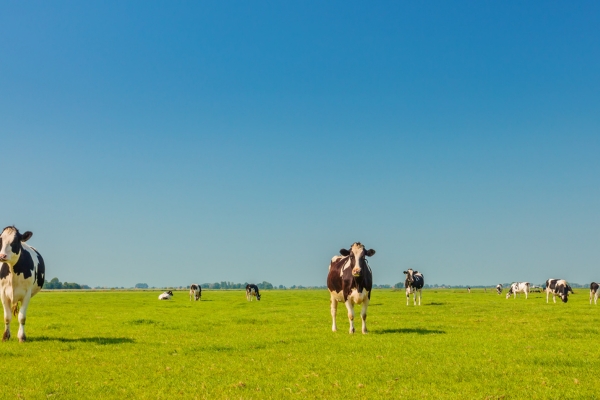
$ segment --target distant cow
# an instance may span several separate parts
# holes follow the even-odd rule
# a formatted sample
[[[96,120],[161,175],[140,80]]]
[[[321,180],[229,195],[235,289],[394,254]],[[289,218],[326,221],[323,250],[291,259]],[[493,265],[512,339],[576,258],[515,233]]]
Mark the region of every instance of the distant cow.
[[[566,304],[568,300],[568,292],[574,293],[572,289],[565,280],[561,279],[555,279],[551,278],[546,281],[546,285],[547,303],[548,303],[549,296],[550,292],[553,296],[553,300],[555,304],[556,302],[555,296],[560,296],[561,300]]]
[[[502,284],[498,284],[496,287],[497,294],[500,295],[501,295],[503,289],[503,285]]]
[[[590,285],[590,305],[592,302],[592,297],[594,300],[594,304],[597,304],[598,295],[599,291],[599,284],[595,282],[592,282]]]
[[[332,331],[337,331],[336,318],[337,308],[338,302],[344,302],[348,311],[349,325],[350,323],[349,333],[355,333],[354,322],[354,304],[362,304],[361,314],[362,324],[362,333],[366,335],[367,331],[366,321],[368,304],[369,304],[373,281],[372,272],[365,257],[367,256],[372,257],[375,253],[375,249],[366,250],[363,244],[357,242],[351,245],[350,250],[340,249],[340,255],[333,257],[330,263],[327,284],[330,294],[332,322]]]
[[[32,232],[27,231],[22,234],[13,226],[8,226],[0,234],[0,295],[4,310],[5,329],[3,336],[3,341],[9,340],[11,336],[10,331],[10,325],[13,315],[18,315],[19,326],[18,335],[19,342],[24,342],[26,338],[24,327],[26,322],[26,315],[30,299],[42,289],[45,278],[45,265],[43,259],[36,249],[24,243],[32,237]]]
[[[528,282],[514,282],[516,283],[512,283],[506,295],[506,299],[510,298],[512,294],[516,300],[517,293],[524,293],[527,300],[530,287],[530,283]]]
[[[413,300],[415,306],[416,304],[416,298],[418,293],[419,301],[419,305],[421,305],[422,291],[424,284],[424,276],[418,271],[414,271],[411,269],[406,270],[408,271],[403,271],[404,274],[406,274],[405,287],[407,303],[408,307],[409,303],[410,294],[413,293]],[[470,287],[469,290],[470,293]]]
[[[159,295],[158,298],[160,300],[170,300],[173,295],[173,292],[171,291],[166,291]]]
[[[254,284],[247,284],[246,287],[246,296],[248,301],[252,301],[254,296],[259,302],[261,298],[259,291],[259,288]]]
[[[201,286],[197,284],[192,284],[190,287],[189,295],[190,299],[191,302],[192,298],[196,300],[197,302],[201,297]]]

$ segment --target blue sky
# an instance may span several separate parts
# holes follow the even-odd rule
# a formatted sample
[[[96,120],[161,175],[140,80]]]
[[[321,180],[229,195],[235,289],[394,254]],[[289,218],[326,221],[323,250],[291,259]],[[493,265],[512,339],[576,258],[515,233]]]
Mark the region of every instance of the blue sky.
[[[408,266],[423,271],[427,283],[482,284],[526,280],[537,283],[554,276],[581,283],[600,279],[600,74],[600,4],[596,2],[299,2],[6,2],[0,5],[0,130],[3,196],[0,218],[4,224],[35,232],[31,242],[46,258],[48,276],[95,286],[131,286],[139,282],[160,286],[221,281],[324,285],[329,261],[339,249],[359,240],[378,252],[370,261],[376,283],[397,283]]]

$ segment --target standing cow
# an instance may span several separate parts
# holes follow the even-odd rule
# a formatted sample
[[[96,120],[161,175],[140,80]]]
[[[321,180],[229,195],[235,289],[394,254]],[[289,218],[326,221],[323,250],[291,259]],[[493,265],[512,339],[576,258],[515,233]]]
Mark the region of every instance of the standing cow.
[[[416,298],[418,293],[419,301],[419,305],[421,305],[422,291],[424,284],[424,276],[418,271],[414,271],[411,269],[402,272],[406,275],[405,285],[407,302],[408,307],[409,303],[410,294],[413,293],[413,300],[415,306],[416,304]],[[470,287],[469,289],[468,289],[470,294]]]
[[[546,281],[547,304],[549,301],[549,296],[550,292],[553,296],[553,300],[556,304],[556,296],[560,296],[561,300],[566,304],[568,300],[568,292],[574,293],[572,289],[565,280],[561,279],[555,279],[551,278]]]
[[[194,299],[197,301],[201,298],[201,286],[198,284],[192,284],[190,287],[189,296],[191,302],[193,298]]]
[[[592,297],[594,300],[594,304],[598,304],[597,303],[599,288],[599,284],[595,282],[592,282],[590,285],[590,305],[592,302]]]
[[[32,232],[27,231],[22,234],[13,226],[5,227],[0,236],[0,295],[4,310],[5,330],[3,336],[3,341],[9,340],[11,336],[10,331],[10,325],[13,315],[18,315],[19,326],[18,338],[23,343],[26,339],[25,331],[26,315],[30,299],[42,289],[45,277],[45,264],[37,250],[24,243],[32,237]]]
[[[530,287],[530,283],[528,282],[514,282],[516,283],[512,283],[506,295],[506,299],[509,299],[513,294],[515,299],[516,299],[517,293],[525,293],[526,299],[528,298],[528,295]]]
[[[247,284],[246,287],[246,296],[248,301],[252,301],[254,296],[258,300],[256,301],[260,301],[261,297],[260,295],[258,286],[254,284]]]
[[[327,284],[330,294],[332,322],[332,331],[337,331],[336,318],[337,308],[338,302],[344,302],[347,308],[350,327],[349,333],[355,333],[354,322],[354,304],[362,304],[361,314],[362,322],[362,333],[366,335],[367,331],[366,321],[368,305],[372,288],[372,272],[366,260],[366,256],[372,256],[376,253],[374,249],[367,250],[359,241],[351,245],[350,250],[342,249],[340,251],[341,256],[334,256],[330,263]]]
[[[502,284],[498,284],[496,287],[497,294],[500,295],[501,295],[503,289],[503,285]]]

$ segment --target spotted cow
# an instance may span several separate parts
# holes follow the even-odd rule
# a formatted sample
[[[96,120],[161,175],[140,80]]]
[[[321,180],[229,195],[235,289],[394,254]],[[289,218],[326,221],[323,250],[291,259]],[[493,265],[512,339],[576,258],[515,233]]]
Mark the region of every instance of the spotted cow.
[[[9,340],[11,336],[10,331],[10,324],[13,316],[18,314],[19,328],[17,337],[23,343],[26,339],[25,331],[26,315],[30,299],[42,289],[45,278],[45,265],[43,259],[36,249],[25,243],[32,237],[32,232],[27,231],[22,234],[13,226],[8,226],[0,234],[0,295],[4,310],[4,316],[5,328],[3,336],[3,341]]]
[[[170,300],[173,296],[173,292],[169,290],[169,291],[164,292],[158,296],[158,299],[161,300]]]
[[[252,301],[254,296],[258,300],[256,301],[260,301],[261,297],[260,295],[258,286],[254,284],[247,284],[246,287],[246,296],[248,301]]]
[[[574,293],[572,289],[565,280],[561,279],[555,279],[551,278],[546,281],[546,285],[547,303],[549,302],[549,294],[552,294],[554,303],[556,303],[556,296],[559,296],[564,303],[567,303],[568,299],[568,292]]]
[[[496,287],[497,294],[500,295],[501,295],[503,289],[503,285],[502,284],[498,284]]]
[[[597,304],[597,302],[599,290],[600,285],[598,283],[594,282],[593,281],[590,285],[590,304],[592,304],[592,299],[594,300],[594,304]]]
[[[506,299],[509,299],[513,294],[515,299],[516,299],[517,293],[524,293],[527,300],[530,287],[530,283],[528,282],[514,282],[516,283],[512,283],[506,295]]]
[[[375,249],[366,250],[363,244],[357,242],[351,245],[350,250],[340,249],[340,255],[333,257],[330,263],[327,284],[330,294],[332,322],[332,331],[337,331],[336,319],[337,307],[339,301],[345,303],[348,313],[348,317],[350,326],[349,331],[351,334],[355,332],[354,323],[354,304],[362,304],[361,314],[362,324],[362,333],[366,335],[367,331],[366,321],[368,304],[369,304],[373,281],[372,272],[365,257],[367,256],[372,257],[375,253]]]
[[[406,274],[405,284],[405,288],[407,301],[407,307],[409,303],[410,294],[413,293],[413,300],[415,306],[416,304],[416,299],[418,294],[419,301],[419,305],[421,305],[422,291],[424,284],[424,276],[418,271],[414,271],[411,269],[406,270],[408,271],[403,271],[404,274]],[[470,288],[468,288],[469,292],[470,294]]]
[[[189,295],[190,299],[191,302],[193,298],[194,299],[197,301],[200,300],[201,296],[201,286],[198,284],[192,284],[190,287]]]

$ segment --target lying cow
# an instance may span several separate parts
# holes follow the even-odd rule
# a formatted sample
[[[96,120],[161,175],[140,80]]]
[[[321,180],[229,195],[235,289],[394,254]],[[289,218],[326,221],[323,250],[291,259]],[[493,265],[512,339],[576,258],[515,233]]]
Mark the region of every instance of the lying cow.
[[[32,237],[32,232],[27,231],[22,234],[13,226],[5,227],[0,236],[0,295],[4,310],[5,329],[3,336],[3,341],[9,340],[11,336],[10,331],[10,325],[13,315],[18,315],[19,326],[18,335],[19,342],[24,342],[26,338],[24,327],[26,322],[26,315],[30,299],[42,289],[45,277],[45,265],[43,259],[36,249],[24,243]]]
[[[190,299],[191,302],[193,297],[197,302],[201,297],[201,286],[197,284],[192,284],[190,287],[189,295]]]
[[[506,295],[506,299],[509,299],[513,294],[515,299],[516,299],[517,293],[524,293],[527,300],[530,287],[530,283],[528,282],[514,282],[516,283],[512,283]]]
[[[362,333],[366,335],[367,331],[366,321],[368,305],[372,288],[372,272],[366,260],[365,256],[372,256],[376,253],[374,249],[367,250],[359,241],[350,246],[350,250],[342,249],[340,251],[341,256],[334,256],[330,262],[329,271],[327,279],[327,285],[330,292],[331,312],[333,322],[332,325],[332,331],[337,331],[336,318],[337,308],[338,302],[344,302],[347,308],[350,326],[349,331],[351,334],[355,332],[354,323],[354,304],[362,304],[361,314],[362,322]]]
[[[554,303],[556,303],[555,297],[559,296],[564,303],[567,303],[568,299],[568,292],[574,293],[572,289],[565,280],[559,279],[555,279],[551,278],[546,281],[547,304],[549,301],[549,294],[552,293]]]
[[[407,307],[409,303],[410,294],[413,293],[413,300],[415,306],[416,304],[416,298],[418,293],[419,301],[419,305],[421,305],[422,291],[424,284],[424,276],[418,271],[414,271],[411,269],[406,270],[408,271],[403,271],[404,274],[406,274],[405,286],[407,302]],[[468,288],[469,292],[470,294],[470,288]]]
[[[173,292],[171,291],[166,291],[159,295],[158,298],[160,300],[170,300],[173,296]]]
[[[254,284],[247,284],[246,287],[246,296],[248,301],[252,301],[254,296],[258,300],[256,301],[260,301],[261,297],[259,292],[259,288]]]
[[[590,305],[592,302],[592,297],[594,300],[594,304],[597,304],[598,294],[599,290],[598,290],[600,285],[598,283],[594,282],[593,281],[590,285]]]
[[[503,285],[502,284],[498,284],[496,287],[497,294],[500,295],[501,295],[503,289]]]

